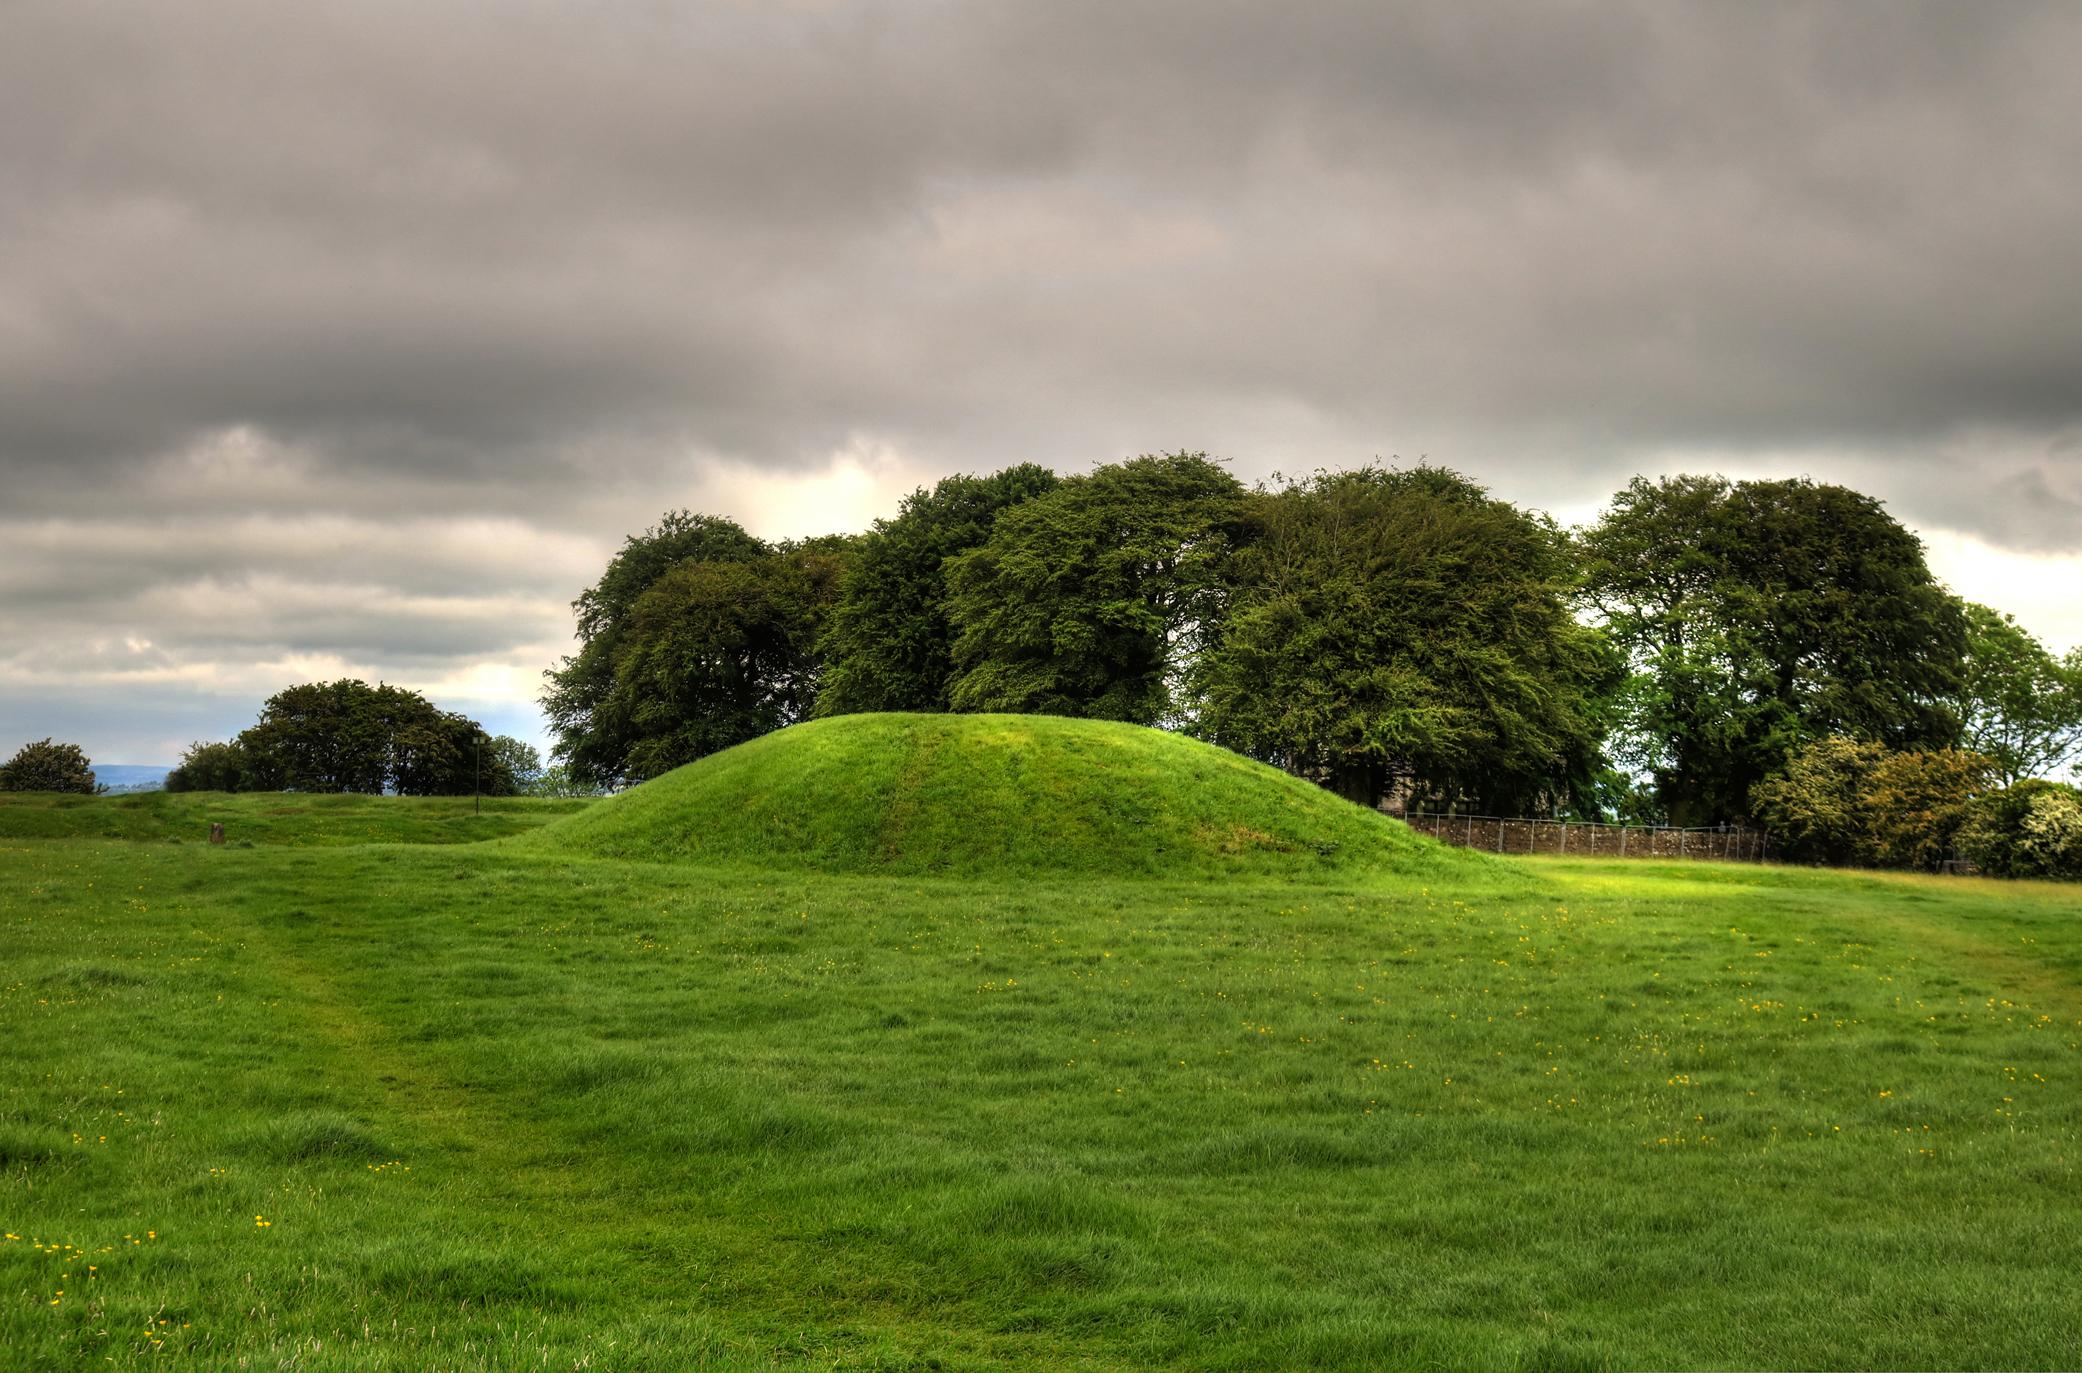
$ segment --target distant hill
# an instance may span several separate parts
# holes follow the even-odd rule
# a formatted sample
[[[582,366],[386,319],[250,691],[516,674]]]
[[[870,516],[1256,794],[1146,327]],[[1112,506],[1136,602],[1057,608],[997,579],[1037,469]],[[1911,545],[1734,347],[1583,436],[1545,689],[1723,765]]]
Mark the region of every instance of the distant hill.
[[[96,764],[91,767],[97,782],[117,794],[160,790],[164,787],[165,778],[172,769],[171,765],[136,765]]]

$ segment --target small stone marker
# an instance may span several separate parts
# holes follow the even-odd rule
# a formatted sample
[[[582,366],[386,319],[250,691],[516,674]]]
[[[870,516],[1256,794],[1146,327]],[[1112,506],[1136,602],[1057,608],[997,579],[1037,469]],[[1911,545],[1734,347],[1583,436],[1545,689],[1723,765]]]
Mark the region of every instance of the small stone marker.
[[[210,827],[209,842],[213,844],[223,844],[225,840],[225,834],[224,825],[220,822],[213,822]]]

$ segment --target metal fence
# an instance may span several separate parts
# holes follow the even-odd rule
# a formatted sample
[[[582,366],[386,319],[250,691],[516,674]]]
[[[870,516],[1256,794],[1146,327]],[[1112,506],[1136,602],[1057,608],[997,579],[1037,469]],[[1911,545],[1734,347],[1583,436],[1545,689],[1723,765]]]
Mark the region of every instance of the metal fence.
[[[1691,859],[1739,862],[1764,862],[1770,857],[1769,831],[1733,826],[1687,828],[1606,824],[1593,822],[1446,814],[1407,814],[1401,818],[1413,829],[1450,844],[1503,854],[1544,854],[1653,859]]]

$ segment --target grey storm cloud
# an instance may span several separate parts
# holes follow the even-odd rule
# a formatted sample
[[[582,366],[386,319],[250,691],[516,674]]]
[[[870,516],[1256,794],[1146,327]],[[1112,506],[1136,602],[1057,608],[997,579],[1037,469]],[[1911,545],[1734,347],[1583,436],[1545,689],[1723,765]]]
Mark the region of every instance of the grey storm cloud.
[[[58,662],[56,641],[137,632],[184,662],[330,646],[352,662],[419,664],[534,652],[569,628],[564,606],[617,538],[731,469],[812,475],[861,445],[891,454],[907,480],[1033,458],[1069,468],[1166,446],[1227,453],[1243,475],[1427,452],[1530,504],[1578,509],[1658,465],[1755,464],[1861,484],[1909,519],[2040,553],[2082,550],[2082,17],[2072,5],[1349,4],[737,5],[114,3],[20,0],[0,15],[0,662]],[[234,635],[201,595],[250,610]]]

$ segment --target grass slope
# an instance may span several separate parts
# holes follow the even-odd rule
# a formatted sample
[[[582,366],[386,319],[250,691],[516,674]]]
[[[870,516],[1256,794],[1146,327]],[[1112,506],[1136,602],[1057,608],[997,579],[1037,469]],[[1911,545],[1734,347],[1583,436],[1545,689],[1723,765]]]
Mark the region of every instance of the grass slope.
[[[470,842],[519,834],[586,807],[591,801],[526,798],[483,798],[481,815],[472,797],[407,798],[341,794],[283,793],[149,793],[93,797],[53,793],[0,793],[0,839],[96,838],[175,842],[207,842],[211,823],[224,823],[229,844],[342,845],[372,843],[432,844]]]
[[[1689,865],[1497,864],[1493,882],[933,881],[579,860],[518,845],[256,848],[0,840],[0,1344],[9,1367],[286,1366],[316,1370],[511,1367],[1129,1368],[2082,1367],[2082,893],[2073,887]]]
[[[1443,846],[1283,772],[1176,734],[1117,723],[1019,715],[876,714],[843,717],[796,726],[691,764],[537,833],[530,845],[603,857],[688,860],[729,867],[980,877],[1032,874],[1167,877],[1278,875],[1319,879],[1367,872],[1443,878],[1492,870],[1491,860]]]

